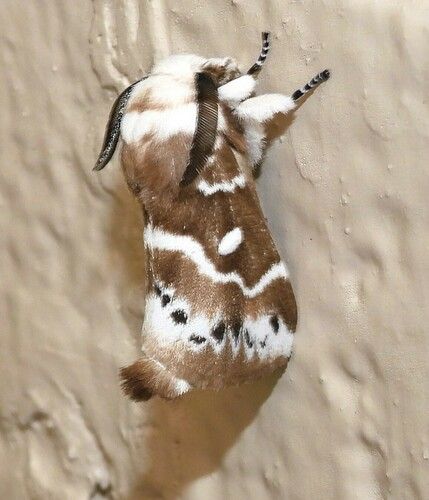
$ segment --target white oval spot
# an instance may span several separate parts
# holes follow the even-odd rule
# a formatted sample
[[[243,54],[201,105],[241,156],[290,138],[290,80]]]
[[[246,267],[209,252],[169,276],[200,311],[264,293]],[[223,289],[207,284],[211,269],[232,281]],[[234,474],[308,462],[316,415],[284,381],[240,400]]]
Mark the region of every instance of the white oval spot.
[[[220,255],[226,255],[231,253],[235,251],[241,243],[243,239],[243,234],[241,228],[237,227],[225,234],[225,235],[219,243],[218,247],[218,251]]]

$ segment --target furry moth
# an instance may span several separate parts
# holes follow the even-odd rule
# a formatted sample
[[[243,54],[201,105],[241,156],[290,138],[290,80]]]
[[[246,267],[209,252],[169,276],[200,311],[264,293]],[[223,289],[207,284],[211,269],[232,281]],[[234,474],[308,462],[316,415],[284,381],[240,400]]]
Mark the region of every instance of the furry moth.
[[[205,58],[194,55],[172,56],[155,65],[150,74],[127,88],[118,98],[112,108],[102,149],[94,169],[101,170],[110,160],[121,137],[121,162],[127,185],[142,206],[145,221],[144,236],[148,274],[141,358],[121,371],[123,389],[133,400],[146,400],[155,395],[167,398],[175,398],[195,388],[219,388],[252,380],[287,364],[291,352],[297,320],[297,308],[287,269],[278,254],[266,224],[256,193],[254,175],[270,145],[284,133],[288,117],[304,94],[329,78],[329,71],[325,70],[291,95],[271,94],[255,96],[256,77],[265,61],[269,48],[268,33],[263,33],[263,46],[257,62],[243,75],[232,58]]]

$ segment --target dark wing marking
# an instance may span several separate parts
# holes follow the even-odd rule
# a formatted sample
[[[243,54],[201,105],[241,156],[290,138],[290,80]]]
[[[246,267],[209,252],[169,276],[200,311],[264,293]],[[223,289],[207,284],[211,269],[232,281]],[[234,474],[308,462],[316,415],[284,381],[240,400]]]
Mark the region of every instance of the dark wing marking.
[[[143,77],[143,78],[133,83],[122,92],[115,101],[112,107],[107,125],[102,148],[93,170],[98,171],[104,168],[108,164],[114,153],[119,139],[121,121],[131,93],[135,85],[148,77]]]
[[[257,60],[247,72],[248,75],[256,75],[261,69],[266,60],[268,53],[270,49],[270,32],[262,32],[262,46],[260,54]]]
[[[196,74],[195,81],[197,93],[197,103],[198,109],[196,129],[194,135],[191,147],[189,161],[181,181],[181,185],[188,185],[194,180],[203,169],[207,161],[213,150],[216,137],[218,118],[218,93],[217,88],[212,78],[207,73],[201,72]]]

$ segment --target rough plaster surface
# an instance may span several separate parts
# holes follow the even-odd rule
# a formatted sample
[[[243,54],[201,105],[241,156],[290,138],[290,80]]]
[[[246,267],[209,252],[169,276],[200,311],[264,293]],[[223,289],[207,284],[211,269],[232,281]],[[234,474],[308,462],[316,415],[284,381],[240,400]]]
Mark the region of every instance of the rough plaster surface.
[[[162,498],[207,499],[396,499],[429,499],[429,383],[428,342],[429,251],[428,98],[429,1],[283,0],[181,0],[2,0],[0,15],[1,106],[0,237],[2,242],[0,291],[0,498],[10,500],[107,498],[133,500]],[[284,140],[271,151],[260,182],[261,197],[277,243],[290,268],[300,312],[295,354],[286,374],[278,381],[272,379],[218,393],[197,393],[171,403],[154,400],[142,406],[130,403],[120,394],[116,369],[137,357],[142,313],[144,271],[138,209],[125,188],[116,162],[100,174],[91,173],[112,100],[125,85],[144,73],[154,61],[171,52],[191,51],[213,56],[234,55],[246,68],[259,51],[259,31],[268,28],[273,32],[273,51],[261,77],[261,90],[290,92],[325,66],[333,69],[333,77],[304,104]]]

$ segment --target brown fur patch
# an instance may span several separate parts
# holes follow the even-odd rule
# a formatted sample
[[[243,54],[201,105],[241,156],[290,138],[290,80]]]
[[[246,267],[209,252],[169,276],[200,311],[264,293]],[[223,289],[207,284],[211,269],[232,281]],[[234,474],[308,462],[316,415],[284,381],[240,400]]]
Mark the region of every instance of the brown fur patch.
[[[245,353],[243,343],[235,357],[232,353],[232,347],[229,340],[222,354],[216,354],[209,344],[198,352],[178,346],[174,348],[160,348],[157,344],[155,339],[150,339],[144,344],[148,354],[153,353],[165,366],[171,366],[175,376],[188,381],[194,388],[203,388],[220,389],[227,386],[240,384],[247,381],[259,378],[270,373],[279,368],[286,368],[289,359],[282,356],[268,360],[261,360],[256,356],[248,358]]]
[[[153,137],[135,144],[128,144],[124,143],[121,152],[121,163],[127,183],[134,193],[138,192],[138,198],[148,211],[156,210],[158,204],[169,209],[172,201],[179,191],[179,183],[187,164],[192,136],[183,134],[178,134],[163,141],[157,141]]]
[[[169,107],[164,104],[151,100],[149,95],[147,93],[143,95],[136,98],[129,104],[127,108],[127,112],[137,112],[142,113],[146,111],[162,111]]]
[[[287,113],[276,113],[271,119],[264,123],[265,141],[268,147],[272,142],[278,138],[283,135],[287,127],[291,120],[291,110]]]

